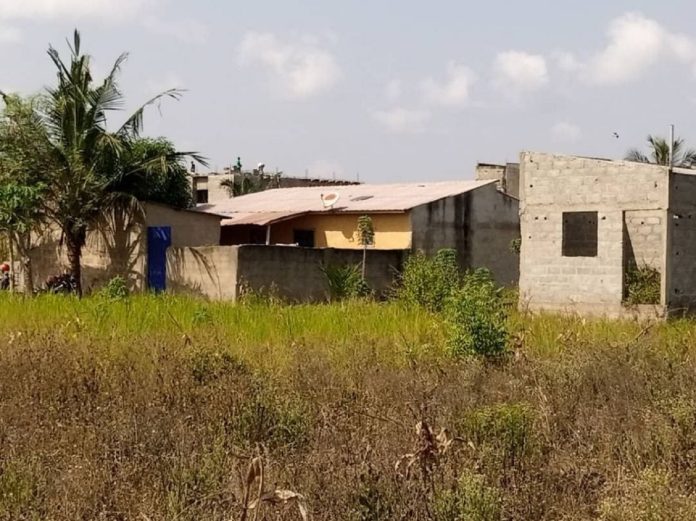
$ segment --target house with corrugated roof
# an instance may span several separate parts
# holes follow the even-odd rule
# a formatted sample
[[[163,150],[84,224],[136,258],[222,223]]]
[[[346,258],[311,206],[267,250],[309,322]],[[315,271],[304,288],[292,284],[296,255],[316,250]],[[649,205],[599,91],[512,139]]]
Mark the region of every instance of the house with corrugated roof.
[[[309,248],[362,249],[358,236],[358,219],[366,214],[371,218],[374,230],[374,243],[371,248],[379,250],[419,250],[431,255],[444,247],[456,250],[460,264],[464,268],[485,267],[491,270],[501,284],[514,284],[518,281],[519,259],[511,247],[519,237],[519,200],[497,189],[496,180],[482,181],[463,181],[289,188],[268,190],[197,207],[198,211],[224,216],[221,222],[221,245],[292,245]]]

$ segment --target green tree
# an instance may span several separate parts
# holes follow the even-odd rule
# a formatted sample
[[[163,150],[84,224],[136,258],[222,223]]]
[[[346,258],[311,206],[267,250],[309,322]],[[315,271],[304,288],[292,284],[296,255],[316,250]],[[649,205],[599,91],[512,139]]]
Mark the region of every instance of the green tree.
[[[648,156],[636,148],[629,150],[625,158],[626,160],[667,166],[669,163],[669,141],[664,138],[650,135],[647,137],[648,147]],[[696,160],[696,150],[690,148],[686,148],[684,140],[680,138],[675,138],[673,145],[673,165],[681,167],[691,167]]]
[[[236,197],[266,190],[280,187],[280,174],[265,174],[261,173],[245,174],[243,173],[239,175],[234,174],[231,178],[221,181],[219,185],[227,189],[229,197]]]
[[[186,166],[185,157],[192,154],[177,152],[173,143],[165,138],[137,138],[128,149],[121,160],[124,164],[123,170],[129,174],[121,177],[112,187],[113,191],[130,194],[140,201],[147,201],[160,203],[179,208],[189,208],[193,203],[191,187]]]
[[[144,109],[166,98],[179,99],[180,91],[172,89],[155,96],[135,110],[115,132],[107,130],[108,114],[121,110],[125,99],[116,80],[128,54],[123,54],[117,59],[106,78],[99,84],[95,83],[90,66],[90,57],[82,52],[79,32],[75,31],[72,44],[69,43],[70,59],[66,63],[54,48],[50,47],[48,53],[57,70],[58,85],[48,90],[42,113],[43,124],[50,147],[54,165],[50,173],[50,202],[48,209],[51,218],[62,230],[65,240],[70,270],[77,282],[78,294],[82,293],[81,278],[81,258],[88,231],[108,210],[125,203],[132,203],[135,199],[128,189],[130,178],[160,172],[169,172],[173,161],[176,165],[185,154],[171,154],[166,151],[160,154],[149,155],[136,165],[132,161],[137,155],[137,145],[143,125]]]
[[[374,244],[374,239],[375,233],[373,223],[371,217],[368,215],[359,216],[357,229],[358,235],[358,242],[363,248],[363,256],[361,270],[362,279],[365,280],[366,272],[366,267],[367,247]]]
[[[32,292],[32,273],[29,252],[31,245],[32,234],[46,219],[45,197],[47,193],[46,174],[51,162],[48,145],[41,127],[41,122],[35,112],[37,102],[35,98],[25,99],[0,92],[5,105],[0,118],[0,230],[6,234],[11,258],[16,250],[22,260],[25,292]],[[14,273],[12,273],[11,286],[14,290]],[[14,258],[11,263],[14,269]]]

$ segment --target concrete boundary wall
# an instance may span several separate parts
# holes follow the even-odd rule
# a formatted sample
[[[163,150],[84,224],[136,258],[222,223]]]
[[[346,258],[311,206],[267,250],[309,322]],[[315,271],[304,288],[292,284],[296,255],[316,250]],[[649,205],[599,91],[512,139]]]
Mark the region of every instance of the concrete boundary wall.
[[[191,294],[214,300],[236,300],[246,291],[273,294],[290,301],[301,302],[326,300],[328,293],[326,277],[321,270],[322,265],[358,265],[362,259],[362,251],[325,248],[302,248],[290,246],[243,245],[239,246],[214,246],[194,248],[169,248],[167,255],[167,289],[173,292]],[[368,285],[381,297],[392,288],[395,276],[401,269],[406,256],[407,250],[368,250],[366,277]]]

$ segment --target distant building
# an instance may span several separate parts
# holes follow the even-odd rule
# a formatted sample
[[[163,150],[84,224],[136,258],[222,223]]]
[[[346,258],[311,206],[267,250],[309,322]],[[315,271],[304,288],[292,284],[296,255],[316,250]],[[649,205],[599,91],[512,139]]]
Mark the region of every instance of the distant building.
[[[652,316],[696,308],[696,170],[692,170],[640,163],[526,152],[521,156],[521,251],[520,306],[533,310],[555,310],[614,316],[631,315]],[[642,288],[642,293],[656,297],[656,302],[632,302],[629,298],[631,289]]]
[[[192,169],[189,173],[194,204],[201,204],[216,203],[230,199],[234,195],[229,187],[224,184],[237,184],[241,192],[252,191],[261,191],[276,188],[306,187],[319,186],[345,186],[359,183],[346,180],[289,176],[279,173],[262,172],[257,169],[252,171],[238,172],[227,169],[222,173],[209,173],[205,174],[197,173]]]
[[[82,253],[82,282],[86,293],[97,289],[116,276],[124,277],[133,290],[165,290],[167,265],[166,251],[170,247],[214,246],[219,244],[220,234],[220,216],[187,210],[179,210],[162,204],[144,202],[140,212],[132,213],[120,210],[109,211],[98,224],[88,230],[86,243]],[[63,233],[53,224],[45,228],[35,238],[29,254],[34,287],[39,288],[49,277],[66,272],[69,266]],[[22,267],[18,261],[16,268],[17,280],[21,285],[23,279]]]
[[[385,250],[420,250],[431,254],[442,248],[456,249],[462,267],[485,267],[490,269],[502,284],[517,283],[519,258],[511,249],[511,243],[519,237],[518,200],[498,190],[494,181],[453,181],[455,182],[311,187],[274,189],[225,200],[217,203],[197,206],[197,210],[225,216],[221,222],[221,245],[264,244],[270,245],[289,244],[312,248],[361,249],[356,232],[358,219],[362,214],[372,217],[375,234],[373,249]],[[334,192],[338,199],[327,208],[321,197]]]
[[[495,180],[499,189],[511,196],[519,199],[520,195],[520,190],[519,186],[520,180],[520,167],[519,163],[494,164],[480,163],[476,167],[476,180]]]

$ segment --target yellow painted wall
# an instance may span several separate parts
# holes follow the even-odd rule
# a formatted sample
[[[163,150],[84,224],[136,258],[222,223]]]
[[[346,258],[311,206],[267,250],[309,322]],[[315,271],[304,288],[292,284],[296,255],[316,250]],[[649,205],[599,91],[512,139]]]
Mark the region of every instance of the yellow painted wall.
[[[314,230],[315,242],[315,247],[326,247],[352,249],[358,249],[362,248],[357,239],[357,228],[360,215],[354,214],[325,214],[307,215],[272,225],[271,232],[271,242],[275,244],[288,244],[293,243],[293,229]],[[410,219],[407,213],[397,213],[393,214],[371,214],[375,235],[375,249],[409,249],[411,245],[411,228]]]

